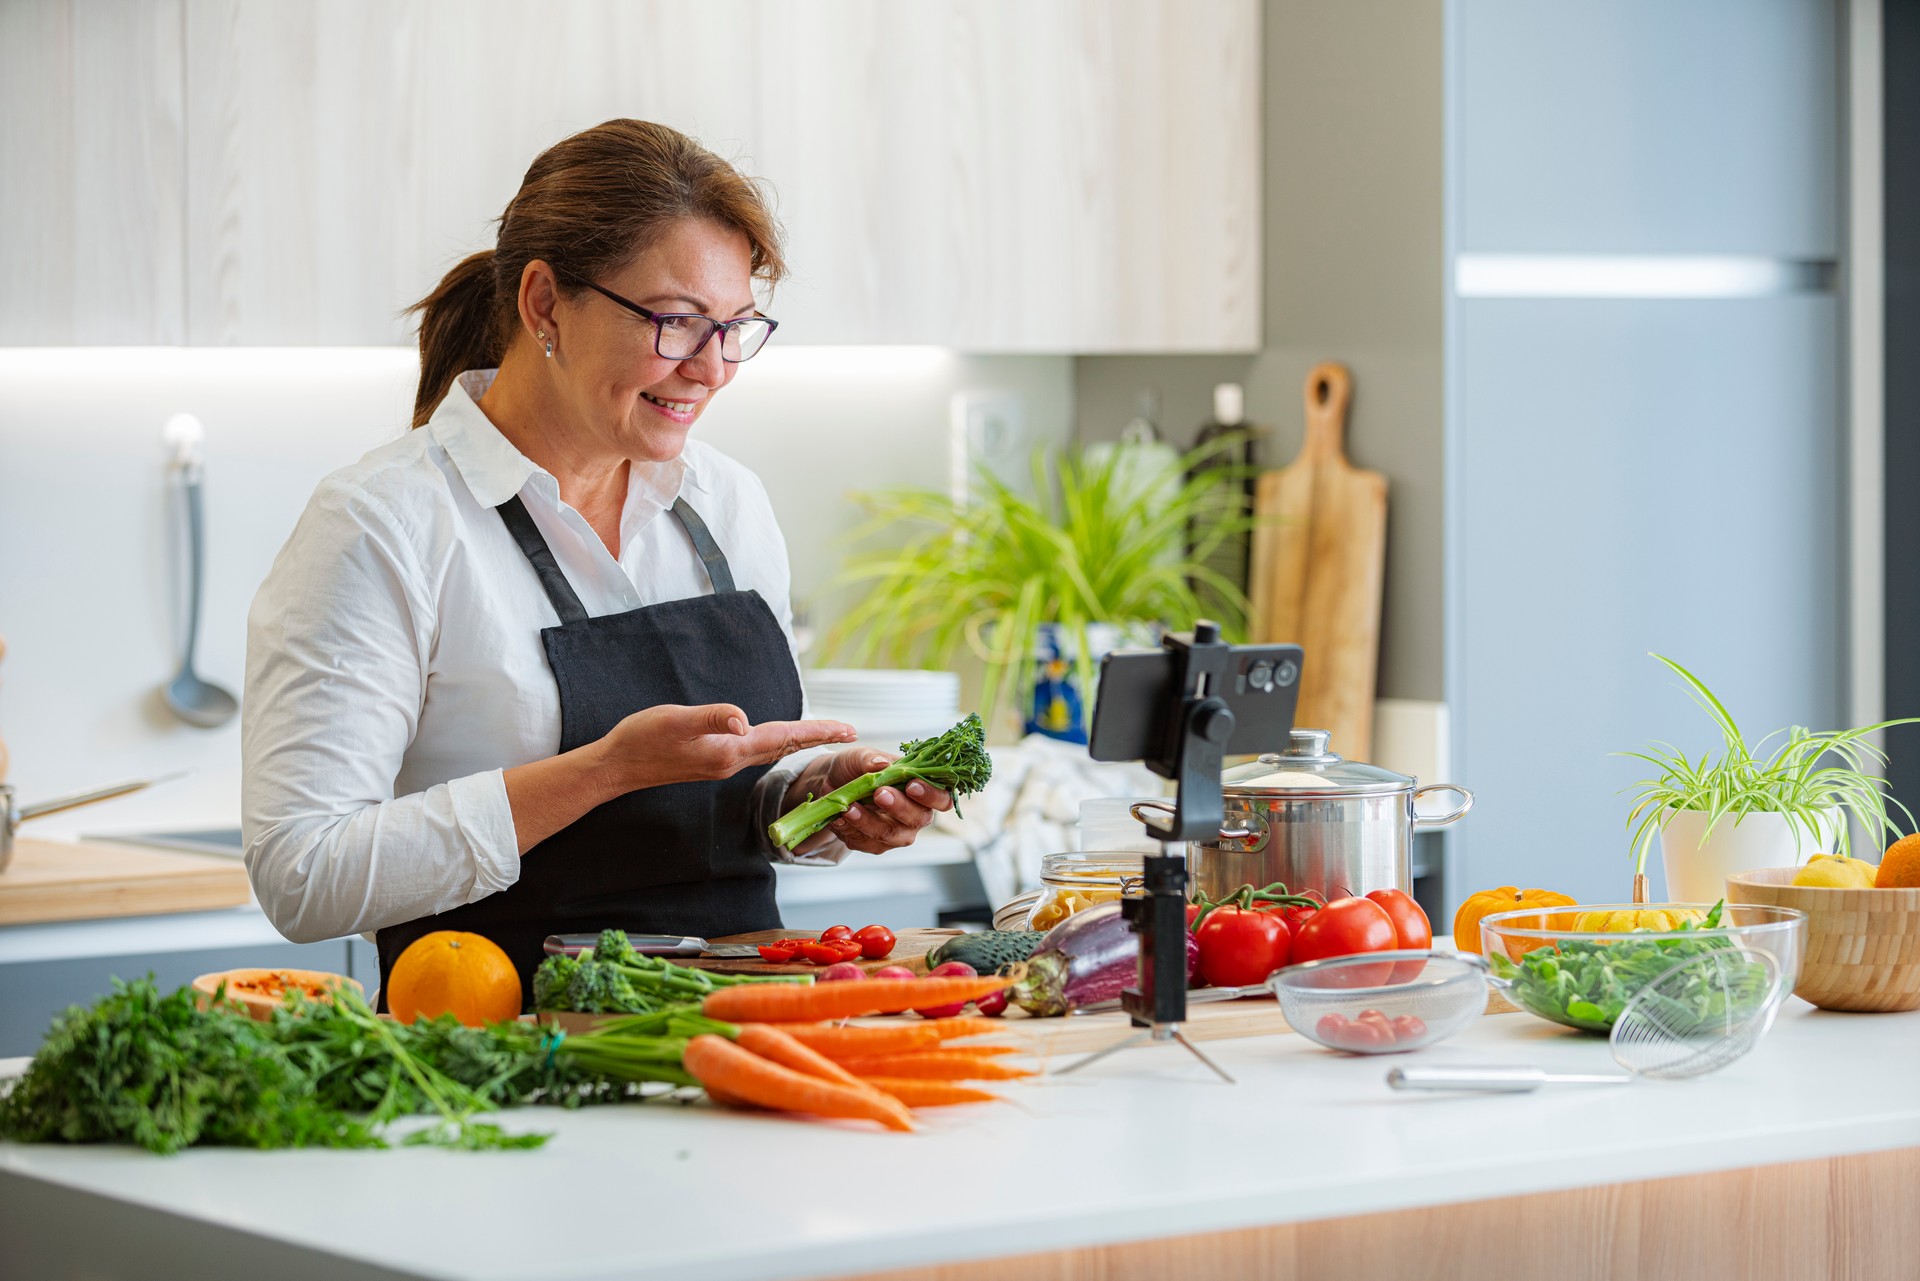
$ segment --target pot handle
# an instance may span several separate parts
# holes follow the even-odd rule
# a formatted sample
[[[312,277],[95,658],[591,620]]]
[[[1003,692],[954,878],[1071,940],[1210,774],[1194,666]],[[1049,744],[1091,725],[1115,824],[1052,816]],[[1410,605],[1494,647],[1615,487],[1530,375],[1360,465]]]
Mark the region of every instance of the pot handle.
[[[1144,810],[1158,811],[1165,814],[1170,818],[1175,812],[1173,804],[1164,801],[1149,800],[1132,803],[1128,808],[1131,816],[1153,831],[1157,827],[1140,812]],[[1248,815],[1260,824],[1260,830],[1248,829],[1229,831],[1223,826],[1219,834],[1220,840],[1240,840],[1250,836],[1265,837],[1264,824],[1256,815]]]
[[[1461,798],[1457,807],[1443,814],[1430,816],[1422,815],[1416,812],[1414,816],[1414,830],[1419,831],[1430,830],[1448,827],[1466,815],[1475,803],[1473,793],[1467,789],[1453,784],[1433,784],[1415,789],[1411,800],[1416,804],[1423,795],[1435,792],[1450,792]]]

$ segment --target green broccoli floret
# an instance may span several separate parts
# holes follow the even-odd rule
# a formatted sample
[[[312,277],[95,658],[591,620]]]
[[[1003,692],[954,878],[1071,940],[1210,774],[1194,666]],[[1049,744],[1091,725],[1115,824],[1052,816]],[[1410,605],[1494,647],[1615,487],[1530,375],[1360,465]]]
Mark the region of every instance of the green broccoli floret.
[[[903,756],[877,772],[865,774],[822,797],[808,799],[769,826],[769,835],[777,846],[790,850],[807,840],[854,804],[865,800],[883,786],[901,787],[918,778],[957,797],[979,792],[991,778],[992,762],[984,742],[984,728],[978,714],[969,714],[963,721],[937,737],[902,744]]]
[[[584,1013],[644,1013],[654,1009],[654,1003],[636,991],[623,968],[593,959],[583,959],[577,967],[565,990],[565,1008]]]
[[[565,955],[551,955],[541,962],[535,973],[532,985],[535,1010],[545,1011],[565,1008],[566,993],[580,964],[574,957]]]
[[[606,963],[620,965],[633,963],[634,955],[627,933],[618,929],[607,929],[602,931],[592,955],[594,960]]]

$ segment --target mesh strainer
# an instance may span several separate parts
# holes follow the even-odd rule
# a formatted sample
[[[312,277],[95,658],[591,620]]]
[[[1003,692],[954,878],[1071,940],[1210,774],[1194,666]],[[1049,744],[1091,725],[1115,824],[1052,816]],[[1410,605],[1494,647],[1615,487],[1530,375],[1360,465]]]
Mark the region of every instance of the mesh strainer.
[[[1553,1074],[1534,1067],[1502,1066],[1424,1067],[1389,1071],[1388,1084],[1399,1089],[1466,1090],[1525,1092],[1549,1083],[1625,1083],[1639,1076],[1672,1079],[1697,1076],[1723,1068],[1749,1051],[1771,1027],[1786,992],[1778,962],[1766,951],[1722,947],[1684,961],[1656,977],[1629,1000],[1610,1033],[1610,1049],[1625,1074]]]
[[[1486,962],[1480,956],[1446,951],[1408,950],[1361,954],[1302,963],[1278,971],[1267,980],[1291,1029],[1328,1048],[1355,1053],[1386,1053],[1416,1050],[1455,1034],[1479,1017],[1487,1004]]]

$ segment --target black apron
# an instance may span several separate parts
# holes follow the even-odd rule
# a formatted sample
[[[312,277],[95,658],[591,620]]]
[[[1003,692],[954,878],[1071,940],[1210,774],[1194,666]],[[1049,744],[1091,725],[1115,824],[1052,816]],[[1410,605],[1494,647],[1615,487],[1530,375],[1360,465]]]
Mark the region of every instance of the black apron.
[[[521,974],[524,1003],[531,1003],[531,978],[548,934],[604,930],[710,937],[780,927],[773,870],[763,849],[752,800],[754,785],[771,766],[754,766],[721,781],[688,782],[643,789],[604,803],[524,854],[517,883],[479,901],[377,932],[382,992],[393,962],[410,943],[435,930],[480,933],[502,946]],[[595,742],[631,713],[661,704],[735,703],[752,722],[798,719],[802,710],[801,685],[783,629],[758,592],[736,590],[728,563],[701,518],[681,499],[671,509],[704,563],[714,594],[645,606],[615,615],[589,618],[518,495],[496,509],[535,571],[561,623],[540,633],[560,695],[562,753]]]

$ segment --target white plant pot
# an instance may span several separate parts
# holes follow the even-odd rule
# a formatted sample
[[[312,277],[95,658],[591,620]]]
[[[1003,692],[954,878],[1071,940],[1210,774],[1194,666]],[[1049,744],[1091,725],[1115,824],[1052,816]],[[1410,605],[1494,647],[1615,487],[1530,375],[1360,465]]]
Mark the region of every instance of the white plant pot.
[[[1707,815],[1704,811],[1665,810],[1660,839],[1669,902],[1712,903],[1726,895],[1726,878],[1732,874],[1765,868],[1798,866],[1813,854],[1832,851],[1843,819],[1838,809],[1824,811],[1817,823],[1818,839],[1778,812],[1752,812],[1738,819],[1727,814],[1707,832]]]

